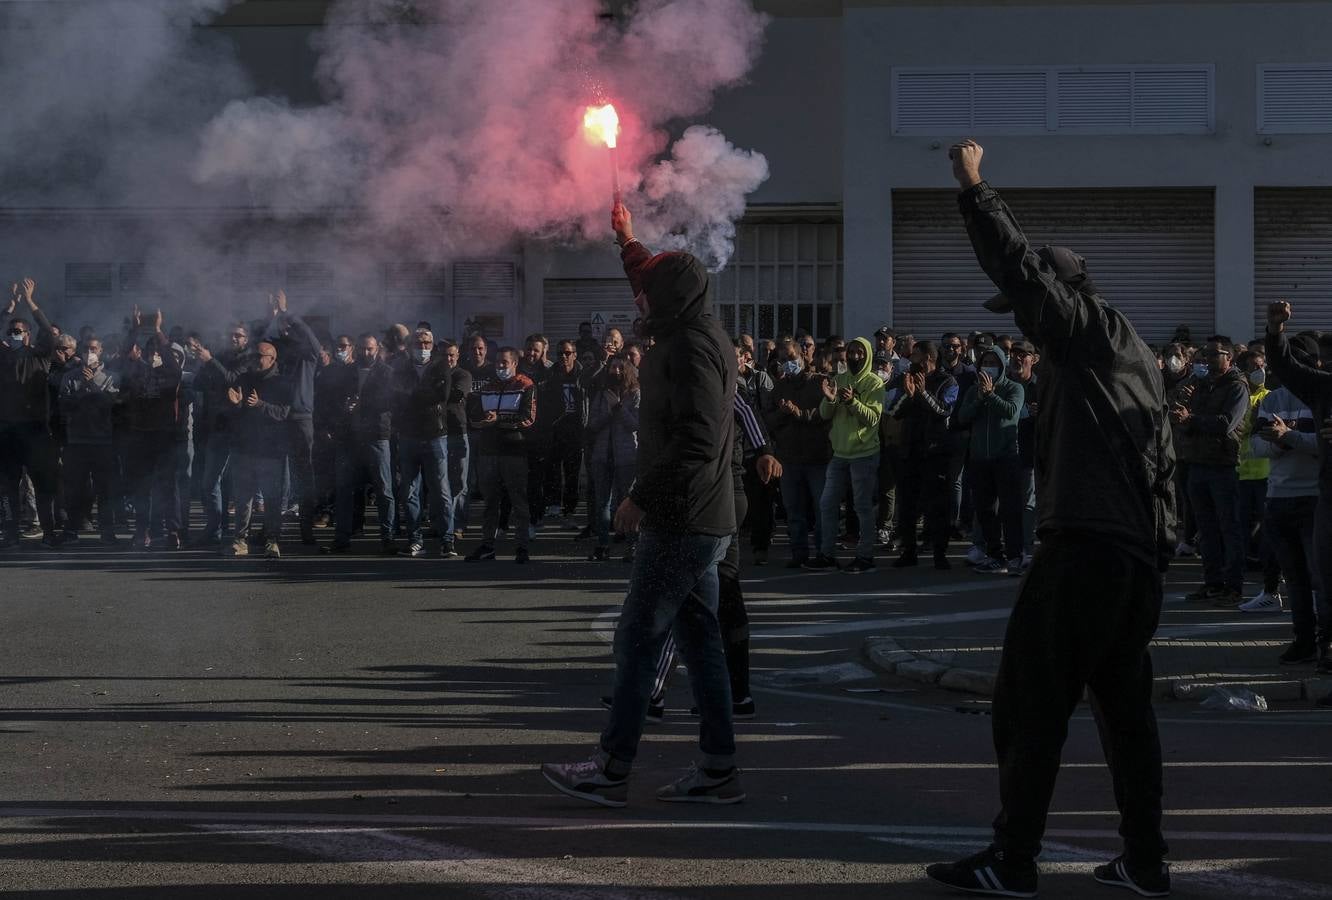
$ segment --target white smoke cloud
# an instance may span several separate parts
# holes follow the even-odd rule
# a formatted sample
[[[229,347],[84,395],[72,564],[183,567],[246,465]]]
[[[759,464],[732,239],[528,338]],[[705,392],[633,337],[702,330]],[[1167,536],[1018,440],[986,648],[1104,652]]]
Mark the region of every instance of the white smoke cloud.
[[[438,261],[457,254],[494,250],[528,234],[571,241],[604,238],[609,204],[609,161],[605,148],[587,141],[580,124],[585,105],[610,99],[622,114],[620,156],[624,186],[644,234],[667,236],[670,246],[692,249],[714,266],[722,266],[731,253],[732,220],[743,213],[745,196],[767,177],[762,156],[736,149],[715,132],[689,130],[658,169],[652,163],[667,145],[670,123],[706,111],[717,91],[740,82],[758,57],[765,21],[746,0],[645,0],[620,30],[598,24],[599,0],[437,0],[413,3],[414,23],[402,25],[402,5],[381,0],[344,0],[333,7],[321,41],[321,76],[334,102],[315,109],[290,109],[263,98],[234,102],[204,130],[195,174],[202,184],[241,188],[295,214],[348,205],[365,209],[362,238],[407,248],[414,257]]]

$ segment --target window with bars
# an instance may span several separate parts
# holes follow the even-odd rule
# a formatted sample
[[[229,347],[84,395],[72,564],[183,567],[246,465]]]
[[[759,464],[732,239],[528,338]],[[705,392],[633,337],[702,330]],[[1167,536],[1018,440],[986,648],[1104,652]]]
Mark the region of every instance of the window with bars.
[[[840,331],[842,315],[843,254],[841,223],[827,220],[813,221],[784,220],[780,221],[747,221],[737,228],[736,252],[723,271],[714,277],[713,300],[716,314],[729,334],[747,333],[758,339],[770,339],[803,331],[820,338]]]

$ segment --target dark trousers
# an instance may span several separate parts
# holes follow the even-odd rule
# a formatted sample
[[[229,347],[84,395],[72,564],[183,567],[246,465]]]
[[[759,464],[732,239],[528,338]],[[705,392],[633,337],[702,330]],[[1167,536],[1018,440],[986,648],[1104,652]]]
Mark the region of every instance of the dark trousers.
[[[114,448],[110,443],[102,445],[86,444],[72,444],[65,447],[63,473],[65,481],[64,495],[67,506],[67,530],[79,529],[89,517],[93,501],[97,504],[100,533],[102,537],[114,537],[114,510],[111,503],[116,465]]]
[[[176,474],[178,448],[174,434],[168,431],[155,432],[141,431],[129,433],[126,458],[127,474],[135,510],[135,535],[141,537],[152,534],[180,535],[180,507]]]
[[[545,486],[545,502],[559,504],[563,515],[572,516],[577,509],[579,498],[579,480],[583,465],[583,449],[581,428],[556,430],[546,459]]]
[[[262,495],[264,502],[263,524],[265,542],[276,542],[280,538],[283,509],[286,501],[284,488],[286,465],[285,457],[258,456],[238,450],[232,457],[235,509],[234,529],[235,541],[247,539],[252,519],[255,495]]]
[[[547,470],[550,453],[550,439],[546,435],[529,443],[527,451],[527,473],[525,481],[525,498],[531,525],[539,525],[544,518],[547,494],[546,485]],[[512,505],[502,511],[502,518],[507,524],[512,510]],[[489,502],[489,494],[483,483],[482,488]]]
[[[1021,559],[1024,551],[1023,528],[1023,512],[1025,504],[1025,486],[1022,480],[1022,468],[1019,456],[1015,456],[989,460],[971,460],[968,469],[974,507],[984,536],[987,555],[993,559],[1008,560]]]
[[[756,470],[756,459],[751,459],[744,464],[743,484],[748,512],[742,523],[749,528],[751,549],[755,551],[766,551],[770,546],[774,528],[773,505],[777,484],[773,482],[763,483]],[[738,523],[743,521],[737,518]]]
[[[1152,566],[1095,535],[1042,539],[1007,626],[993,704],[993,736],[998,759],[1002,808],[995,822],[995,846],[1021,858],[1034,858],[1039,852],[1070,717],[1087,687],[1112,780],[1127,856],[1137,864],[1154,864],[1168,851],[1161,829],[1163,787],[1161,749],[1152,703],[1152,665],[1147,648],[1161,616],[1163,581]]]
[[[1286,498],[1269,498],[1267,503],[1263,530],[1284,574],[1293,623],[1295,642],[1307,646],[1332,640],[1332,624],[1329,620],[1329,599],[1321,592],[1315,609],[1314,591],[1317,580],[1315,569],[1317,562],[1314,546],[1314,531],[1318,498],[1314,496]]]
[[[1198,528],[1205,583],[1209,586],[1220,587],[1236,591],[1242,591],[1244,574],[1244,541],[1237,512],[1239,481],[1235,467],[1191,463],[1189,469],[1189,494]]]
[[[3,489],[2,501],[7,520],[3,523],[13,538],[17,539],[20,517],[20,482],[25,469],[33,482],[37,510],[37,517],[44,534],[53,536],[56,528],[55,506],[56,484],[56,447],[45,424],[37,423],[0,424],[0,485]]]
[[[311,417],[292,417],[288,421],[290,437],[288,462],[291,479],[291,491],[298,503],[301,540],[305,542],[313,541],[313,521],[317,496],[313,460],[313,423]]]
[[[949,538],[950,523],[948,518],[952,484],[949,456],[936,454],[927,456],[906,456],[899,471],[897,497],[899,526],[902,537],[902,554],[915,554],[917,549],[917,522],[923,512],[925,520],[925,540],[935,553],[946,552]]]
[[[479,457],[479,480],[485,503],[481,539],[483,544],[494,547],[501,514],[501,499],[508,499],[513,513],[513,531],[515,543],[519,548],[526,548],[529,542],[528,529],[530,518],[528,503],[529,457],[515,454],[490,455],[483,452]]]
[[[1264,590],[1270,593],[1276,593],[1281,584],[1281,569],[1263,527],[1265,505],[1267,501],[1268,479],[1244,479],[1238,482],[1237,501],[1237,514],[1244,544],[1244,554],[1247,566],[1249,558],[1257,558],[1262,564]]]

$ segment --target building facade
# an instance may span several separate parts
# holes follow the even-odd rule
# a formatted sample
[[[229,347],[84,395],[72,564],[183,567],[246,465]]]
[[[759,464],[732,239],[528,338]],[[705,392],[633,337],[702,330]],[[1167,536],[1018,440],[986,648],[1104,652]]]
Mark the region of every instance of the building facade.
[[[1301,326],[1332,327],[1332,5],[1325,2],[1009,2],[853,0],[759,0],[771,17],[763,56],[746,84],[721,95],[706,120],[735,144],[765,153],[772,169],[738,228],[735,257],[714,281],[718,314],[728,328],[768,338],[791,332],[866,334],[883,321],[928,338],[949,330],[1008,327],[979,308],[993,290],[975,264],[958,216],[945,151],[954,140],[972,135],[986,146],[985,174],[1002,190],[1034,241],[1067,245],[1082,254],[1106,297],[1127,313],[1148,340],[1160,342],[1185,325],[1196,339],[1217,331],[1242,340],[1254,335],[1265,302],[1281,296],[1294,301]],[[182,290],[249,291],[277,282],[295,293],[351,292],[366,311],[365,324],[382,324],[385,312],[429,319],[439,332],[457,335],[476,327],[505,342],[539,330],[553,337],[571,336],[581,320],[603,327],[628,321],[633,311],[611,243],[575,249],[530,242],[484,259],[458,260],[437,270],[407,259],[375,264],[348,278],[340,260],[283,257],[276,237],[273,257],[209,274],[190,286],[153,283],[152,249],[137,245],[135,217],[187,214],[153,209],[26,210],[0,208],[0,255],[25,258],[62,310],[146,303]],[[250,0],[211,25],[227,36],[260,90],[308,103],[318,97],[310,39],[321,25],[321,2]],[[246,226],[243,209],[210,212]]]

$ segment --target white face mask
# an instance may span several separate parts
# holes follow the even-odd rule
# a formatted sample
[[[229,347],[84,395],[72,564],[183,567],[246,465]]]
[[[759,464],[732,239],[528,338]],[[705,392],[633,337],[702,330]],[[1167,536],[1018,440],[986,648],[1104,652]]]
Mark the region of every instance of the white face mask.
[[[1179,356],[1173,355],[1166,358],[1166,368],[1173,374],[1179,374],[1185,367],[1185,362],[1183,358]]]
[[[801,360],[797,359],[793,359],[785,361],[784,368],[785,373],[789,376],[798,375],[803,369],[803,364]]]
[[[90,369],[94,369],[99,365],[100,359],[99,354],[95,352],[88,352],[85,356],[84,365]]]
[[[496,368],[496,376],[499,380],[504,381],[510,380],[512,378],[514,373],[512,369],[503,368],[505,369]]]
[[[839,361],[836,365],[835,370],[838,375],[844,374],[848,371],[847,362]]]
[[[16,334],[12,332],[7,337],[7,343],[10,348],[16,350],[24,346],[23,334]]]
[[[339,361],[343,363],[350,363],[353,358],[353,354],[351,350],[341,350],[337,352],[336,356]]]
[[[413,360],[418,364],[423,364],[429,361],[431,354],[431,349],[416,347],[411,350]]]
[[[155,369],[162,366],[163,364],[162,358],[160,354],[155,353],[152,357],[151,363],[151,367]]]

